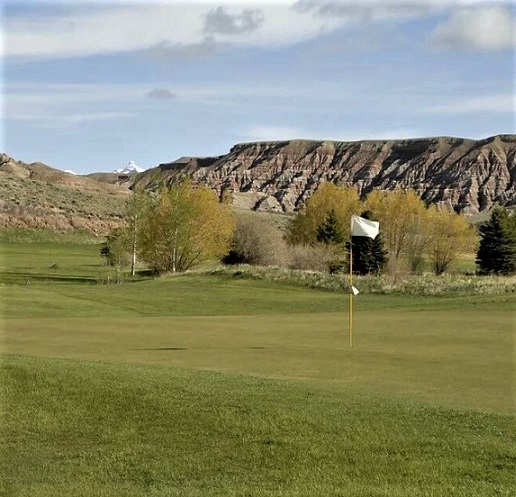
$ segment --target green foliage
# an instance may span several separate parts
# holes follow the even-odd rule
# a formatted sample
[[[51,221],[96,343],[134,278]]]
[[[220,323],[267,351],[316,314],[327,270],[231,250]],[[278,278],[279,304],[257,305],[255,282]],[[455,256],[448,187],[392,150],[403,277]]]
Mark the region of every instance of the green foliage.
[[[327,214],[323,222],[318,226],[316,240],[327,245],[333,244],[334,245],[342,245],[345,240],[345,236],[344,231],[335,211],[336,210],[332,208]]]
[[[493,210],[490,219],[479,227],[479,231],[481,238],[476,261],[481,273],[486,274],[500,274],[507,275],[516,273],[516,215],[512,214],[505,208],[498,207]]]
[[[412,248],[414,237],[424,235],[424,230],[426,214],[426,209],[425,205],[415,191],[397,189],[392,191],[373,190],[366,198],[365,206],[380,223],[380,229],[388,251],[389,268],[392,274],[396,275],[399,271],[400,260],[403,254]]]
[[[352,265],[353,273],[361,275],[371,274],[378,275],[383,271],[387,261],[387,252],[384,248],[384,241],[380,232],[374,239],[367,237],[352,237],[353,249],[353,258]],[[360,215],[366,219],[373,219],[370,212],[366,211]]]
[[[337,216],[335,209],[332,208],[327,214],[323,222],[318,226],[316,237],[317,241],[327,246],[333,252],[333,256],[328,263],[328,270],[330,274],[334,274],[344,270],[346,265],[344,254],[344,245],[345,237],[344,230]]]
[[[432,266],[433,270],[436,275],[441,275],[448,270],[451,264],[458,258],[461,253],[474,250],[477,239],[477,234],[475,228],[469,224],[464,217],[456,213],[445,208],[439,208],[434,206],[430,206],[427,211],[428,223],[427,232],[428,238],[426,246]]]
[[[400,277],[407,267],[414,274],[421,274],[425,266],[425,262],[429,260],[435,273],[440,274],[450,270],[451,266],[462,254],[475,252],[477,236],[475,231],[465,217],[454,212],[431,205],[426,206],[415,191],[398,189],[391,191],[373,190],[361,204],[356,191],[324,182],[308,200],[302,210],[292,219],[288,232],[288,240],[291,245],[313,245],[317,242],[335,246],[349,239],[349,227],[352,214],[357,214],[365,208],[380,224],[381,238],[371,243],[368,239],[354,240],[356,269],[357,274],[380,273],[386,266],[392,277]],[[345,262],[341,257],[330,259],[330,271],[339,271]]]
[[[129,261],[129,244],[127,239],[125,230],[121,229],[116,229],[107,237],[105,242],[100,246],[100,255],[105,258],[107,265],[113,267],[120,268],[128,265]]]
[[[220,203],[213,192],[203,187],[194,188],[189,181],[183,180],[154,194],[142,193],[128,206],[127,217],[126,237],[130,242],[133,255],[137,253],[157,275],[169,272],[182,272],[201,262],[222,257],[228,252],[230,240],[233,232],[233,218],[229,207]]]
[[[319,187],[307,201],[303,209],[292,219],[288,232],[288,241],[292,244],[309,245],[317,242],[318,230],[324,223],[329,213],[333,210],[340,226],[342,230],[343,239],[349,238],[349,221],[352,214],[357,214],[360,210],[360,202],[358,194],[355,189],[336,185],[328,182],[322,183]]]

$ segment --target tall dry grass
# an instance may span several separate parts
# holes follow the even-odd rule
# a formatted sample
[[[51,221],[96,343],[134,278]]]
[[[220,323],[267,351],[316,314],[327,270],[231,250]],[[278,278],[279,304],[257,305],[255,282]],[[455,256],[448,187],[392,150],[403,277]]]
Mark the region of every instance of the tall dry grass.
[[[353,283],[362,293],[383,294],[402,294],[426,296],[451,296],[496,295],[516,292],[516,276],[506,277],[501,276],[451,275],[436,276],[431,274],[423,274],[394,279],[388,276],[353,276]],[[328,291],[349,292],[349,276],[345,274],[330,274],[319,271],[290,269],[279,267],[262,267],[246,265],[229,266],[222,266],[209,270],[209,274],[240,278],[259,279],[274,282],[284,282]]]

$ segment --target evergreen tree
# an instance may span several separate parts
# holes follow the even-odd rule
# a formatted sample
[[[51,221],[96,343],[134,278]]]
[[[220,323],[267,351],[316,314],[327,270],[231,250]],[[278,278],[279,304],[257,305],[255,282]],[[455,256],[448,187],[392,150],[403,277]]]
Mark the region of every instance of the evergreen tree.
[[[478,228],[481,238],[476,261],[481,273],[486,274],[500,274],[507,275],[516,273],[516,217],[513,213],[512,216],[506,208],[497,207],[493,211],[489,220]]]
[[[339,221],[336,213],[334,209],[331,209],[326,216],[322,224],[319,225],[317,229],[317,233],[316,237],[317,241],[321,242],[327,245],[331,244],[335,245],[339,245],[343,244],[345,238],[344,231]]]
[[[333,259],[328,262],[328,269],[331,274],[342,271],[345,267],[344,245],[345,233],[343,228],[334,209],[331,209],[326,215],[324,220],[317,228],[316,238],[318,242],[322,243],[330,248],[333,248],[335,255]]]
[[[387,252],[384,248],[384,242],[380,233],[373,239],[366,237],[352,237],[353,251],[353,273],[362,275],[369,274],[379,274],[384,268],[387,261]],[[371,219],[371,215],[368,210],[360,216],[366,219]]]

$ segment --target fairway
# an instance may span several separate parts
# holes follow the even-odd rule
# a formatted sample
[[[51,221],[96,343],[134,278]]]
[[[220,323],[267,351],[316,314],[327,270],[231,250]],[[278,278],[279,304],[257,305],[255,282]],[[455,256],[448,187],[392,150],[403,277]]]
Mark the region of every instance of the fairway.
[[[312,495],[465,495],[510,495],[516,468],[514,424],[514,295],[452,297],[386,296],[361,294],[355,300],[354,348],[347,346],[347,294],[314,290],[297,285],[192,273],[115,285],[98,284],[106,274],[95,246],[45,247],[32,255],[28,246],[7,245],[0,290],[3,304],[4,400],[5,437],[4,454],[14,454],[12,462],[4,460],[5,485],[15,493],[5,495]],[[48,479],[37,469],[48,456],[65,476],[61,479],[51,468]],[[65,426],[81,441],[79,446],[63,432]],[[59,266],[50,270],[48,260],[59,259]],[[340,433],[344,435],[333,447],[330,440]],[[81,494],[81,484],[96,489]],[[183,419],[186,424],[178,431],[173,427]],[[161,445],[166,438],[176,449]]]

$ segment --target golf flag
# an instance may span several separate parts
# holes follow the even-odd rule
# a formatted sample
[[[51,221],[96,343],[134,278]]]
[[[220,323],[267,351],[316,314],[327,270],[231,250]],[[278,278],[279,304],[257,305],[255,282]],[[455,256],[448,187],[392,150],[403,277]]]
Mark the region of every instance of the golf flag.
[[[351,236],[364,236],[373,239],[378,235],[379,231],[379,222],[373,221],[354,215],[353,214],[351,221]]]
[[[355,294],[355,296],[359,294],[359,290],[354,286],[352,284],[351,289],[351,291],[354,296]]]

